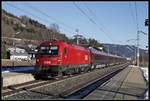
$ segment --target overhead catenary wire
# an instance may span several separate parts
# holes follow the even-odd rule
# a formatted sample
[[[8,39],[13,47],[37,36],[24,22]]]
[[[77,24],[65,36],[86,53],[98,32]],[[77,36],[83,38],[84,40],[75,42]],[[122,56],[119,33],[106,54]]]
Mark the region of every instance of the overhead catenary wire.
[[[30,15],[35,17],[45,22],[47,22],[47,20],[43,19],[42,19],[39,17],[23,9],[13,5],[13,4],[8,3],[4,3],[12,7],[21,11],[22,12],[30,14]],[[42,39],[44,39],[43,34],[42,35]]]
[[[133,23],[135,24],[135,29],[136,27],[136,23],[134,14],[131,3],[129,1],[129,8],[131,12],[130,15],[131,13]]]
[[[134,12],[132,8],[131,2],[129,2],[129,8],[132,19],[134,25],[135,23],[135,29],[137,33],[137,28],[136,17],[134,16]],[[137,42],[137,39],[136,40]],[[135,40],[134,39],[134,41],[135,41]]]
[[[46,14],[47,13],[43,12],[40,10],[28,4],[28,6],[31,6],[29,7],[40,13],[45,15],[46,16],[51,18],[57,22],[65,26],[65,27],[74,31],[76,29],[72,27],[71,27],[68,25],[67,25],[59,20],[58,20],[55,18]],[[83,33],[80,29],[80,31],[82,34],[83,35],[87,37],[90,37],[88,36],[85,34],[84,35],[84,31]]]
[[[106,29],[106,28],[103,23],[98,20],[98,18],[90,8],[84,3],[85,6],[91,14],[92,15],[97,19],[99,23],[98,24],[102,27]],[[109,31],[109,33],[110,33],[110,32]],[[112,39],[111,38],[111,40],[112,40]]]
[[[69,32],[70,33],[72,33],[72,30],[70,29],[75,29],[71,27],[59,20],[53,17],[42,11],[37,8],[32,6],[32,5],[28,3],[27,6],[28,4],[28,8],[29,7],[33,10],[37,12],[42,14],[43,15],[44,15],[54,21],[58,24],[62,26],[63,26],[63,30],[65,30]]]
[[[28,7],[30,7],[32,9],[46,16],[46,17],[48,17],[48,18],[52,18],[52,20],[55,20],[56,22],[66,27],[66,28],[70,30],[69,32],[71,33],[75,31],[75,28],[71,27],[71,26],[67,25],[59,20],[57,20],[56,18],[52,17],[53,16],[47,15],[45,12],[43,12],[35,7],[31,6],[31,4],[30,5],[28,4]],[[88,38],[88,36],[81,31],[80,32],[82,32],[82,34]],[[71,31],[73,31],[71,32]]]
[[[102,28],[102,29],[106,29],[105,30],[107,29],[104,25],[98,18],[94,12],[93,13],[92,9],[91,9],[87,6],[88,5],[84,3],[85,6],[89,12],[90,13],[92,14],[90,15],[94,15],[92,16],[96,18],[98,23]],[[115,41],[117,42],[121,43],[120,42],[124,44],[122,41]],[[107,30],[107,32],[109,33],[111,32]],[[103,33],[107,34],[106,32]],[[108,35],[108,37],[109,37],[109,36]],[[111,40],[112,40],[112,39],[111,38]],[[114,41],[114,40],[113,39],[113,41]]]
[[[89,12],[90,14],[91,12],[91,16],[92,14],[94,18],[95,17],[99,23],[98,24],[102,27],[106,28],[103,23],[99,21],[97,16],[96,15],[87,5],[88,4],[83,3]]]
[[[6,3],[8,5],[16,9],[21,11],[22,12],[27,13],[34,17],[39,19],[45,22],[48,22],[48,20],[42,18],[31,13],[19,7],[12,5],[14,4]],[[40,35],[42,36],[41,39],[44,40],[44,38],[43,34]],[[50,37],[49,33],[48,36],[49,37]]]
[[[30,15],[35,17],[45,22],[47,22],[47,20],[46,19],[42,19],[39,17],[23,9],[19,7],[15,6],[14,5],[9,3],[4,3],[14,8],[26,13],[30,14]]]
[[[139,68],[139,55],[140,57],[139,48],[139,31],[138,33],[139,29],[138,22],[137,10],[137,6],[135,1],[135,11],[136,21],[137,33],[137,65]]]
[[[90,22],[92,22],[92,23],[97,25],[94,20],[89,17],[78,5],[74,2],[73,3],[78,10],[87,17]],[[102,30],[102,29],[101,28],[101,30]]]
[[[86,19],[87,17],[89,21],[95,25],[96,25],[97,28],[104,33],[105,33],[105,36],[106,34],[108,38],[113,42],[115,41],[111,38],[109,36],[101,27],[99,27],[97,23],[84,12],[74,1],[73,3],[78,10],[85,16],[86,16]]]
[[[64,26],[70,29],[76,29],[69,26],[61,21],[53,17],[42,11],[37,8],[32,6],[32,5],[28,3],[28,5],[27,6],[36,11],[46,16],[51,19]]]
[[[49,22],[48,21],[47,19],[44,19],[38,16],[33,14],[34,13],[30,13],[30,12],[23,9],[19,7],[9,3],[10,4],[6,3],[9,5],[10,5],[15,8],[23,12],[30,14],[30,15],[35,17],[45,22]],[[73,28],[56,19],[55,17],[53,20],[60,23],[59,24],[61,23],[62,26],[63,24],[63,28],[64,26],[70,30],[71,29],[75,30]],[[42,14],[50,18],[50,16],[44,12],[41,11],[40,9],[40,12],[38,8],[38,10],[36,9],[35,11]],[[90,19],[92,22],[93,23],[98,26],[96,22],[92,19],[90,17]],[[87,37],[87,35],[83,33],[85,37],[86,35]],[[27,5],[30,6],[32,5]],[[33,5],[32,8],[33,10]],[[101,31],[103,30],[102,28]],[[89,35],[88,37],[90,38]],[[81,30],[80,32],[82,32]],[[34,6],[34,8],[35,8],[35,7]],[[86,13],[85,12],[85,14],[86,14]],[[55,19],[56,20],[54,20],[54,19]],[[66,30],[67,30],[67,29],[66,28]],[[72,33],[72,32],[71,31],[71,33]],[[43,36],[42,35],[42,37],[43,37]],[[41,13],[41,12],[42,12],[42,13]]]
[[[71,33],[75,31],[75,28],[72,27],[68,25],[57,19],[51,16],[40,10],[35,7],[34,7],[30,4],[28,2],[28,7],[29,7],[35,11],[36,11],[42,14],[51,19],[64,26],[68,29],[65,30],[70,30],[69,32]],[[89,37],[85,34],[81,31],[82,33],[83,34],[85,35],[83,36]],[[72,29],[74,31],[71,32]]]
[[[16,9],[20,10],[20,11],[30,14],[31,16],[34,16],[35,18],[37,18],[45,22],[49,22],[48,20],[44,19],[31,13],[30,12],[23,9],[14,5],[9,3],[6,3],[8,5]],[[42,38],[44,40],[43,34],[41,34],[42,35]],[[49,34],[48,34],[49,35]],[[50,36],[49,36],[50,37]]]
[[[8,5],[12,7],[21,11],[22,12],[27,13],[34,17],[39,19],[47,23],[48,22],[50,21],[47,20],[42,18],[31,13],[30,12],[23,9],[12,4],[9,3],[5,3]],[[42,35],[42,39],[45,39],[43,37],[43,33]],[[68,29],[63,29],[66,30]],[[70,31],[69,30],[69,32],[70,32]]]
[[[99,21],[98,18],[90,8],[84,3],[85,6],[91,15],[93,15],[93,18],[94,16],[97,20],[97,22],[100,22],[98,23],[102,28],[106,29],[106,28],[103,23]],[[125,43],[121,41],[120,41],[115,41],[123,44]],[[99,39],[98,41],[100,41]],[[110,33],[110,32],[109,31],[109,33]]]
[[[138,21],[137,10],[137,6],[135,1],[135,10],[136,22],[137,32],[139,29]]]
[[[44,19],[32,13],[30,13],[30,12],[19,7],[10,3],[4,3],[22,12],[29,14],[34,17],[40,19],[42,21],[46,22],[46,23],[50,21],[46,19]],[[51,19],[55,21],[60,24],[61,22],[61,26],[62,25],[66,27],[62,29],[65,30],[70,33],[71,33],[73,32],[68,30],[71,30],[71,27],[66,25],[63,23],[54,18],[51,17]],[[39,9],[33,8],[33,6],[30,5],[30,9],[32,7],[32,9],[35,9],[33,10],[39,13],[43,14],[49,18],[50,18],[50,16],[43,12],[38,10]],[[42,35],[42,39],[44,39],[43,34]],[[88,38],[88,36],[84,34],[84,36],[87,36]],[[29,8],[29,4],[27,4],[28,6]],[[73,29],[73,28],[72,27],[72,29]]]

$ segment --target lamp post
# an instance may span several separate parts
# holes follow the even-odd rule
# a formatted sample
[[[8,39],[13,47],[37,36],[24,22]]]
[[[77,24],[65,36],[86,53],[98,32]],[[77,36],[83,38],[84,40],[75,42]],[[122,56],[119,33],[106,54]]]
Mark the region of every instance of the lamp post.
[[[16,35],[21,33],[21,31],[19,31],[15,33],[14,36],[15,38]],[[16,51],[16,44],[14,43],[14,39],[13,41],[13,45],[15,48],[15,53]],[[25,28],[26,26],[27,25],[21,24],[21,27]]]
[[[76,31],[77,35],[76,33],[77,43],[75,44],[79,45],[78,33],[79,31],[77,28]]]
[[[140,55],[139,50],[139,46],[140,34],[141,33],[145,35],[146,35],[148,34],[144,32],[140,30],[141,31],[137,31],[137,65],[139,68],[139,59]]]
[[[15,49],[14,53],[16,53],[16,45],[13,39],[13,45]],[[15,33],[14,36],[15,38],[15,34],[16,35],[20,33],[22,32],[20,31],[19,31]]]
[[[135,49],[135,52],[134,59],[137,63],[136,54],[137,54],[136,51],[138,50]],[[130,39],[125,42],[136,41],[137,41],[137,39]],[[135,47],[136,48],[136,44],[134,44]]]
[[[145,35],[146,35],[148,34],[144,32],[140,30],[140,32],[138,29],[137,34],[137,65],[139,68],[139,55],[140,57],[139,50],[139,39],[140,41],[139,34],[141,33]]]

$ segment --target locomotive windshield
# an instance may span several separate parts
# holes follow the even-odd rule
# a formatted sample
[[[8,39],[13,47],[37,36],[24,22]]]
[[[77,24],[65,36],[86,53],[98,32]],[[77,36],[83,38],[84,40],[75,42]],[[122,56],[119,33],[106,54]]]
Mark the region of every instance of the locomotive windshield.
[[[53,56],[58,55],[58,46],[41,46],[39,49],[39,53],[42,55],[52,55]]]

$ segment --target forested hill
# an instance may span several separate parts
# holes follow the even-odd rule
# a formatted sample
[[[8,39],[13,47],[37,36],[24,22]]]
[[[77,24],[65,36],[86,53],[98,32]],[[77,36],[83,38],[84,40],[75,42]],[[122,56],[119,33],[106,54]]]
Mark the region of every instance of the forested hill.
[[[60,40],[71,43],[76,43],[76,37],[72,39],[70,39],[64,34],[66,33],[61,33],[59,30],[59,25],[54,23],[47,27],[44,25],[35,20],[32,19],[26,16],[22,16],[18,17],[10,13],[9,13],[3,9],[2,10],[2,37],[17,38],[22,39],[33,40],[42,41],[51,40],[55,39]],[[102,46],[97,40],[93,39],[86,39],[84,37],[80,38],[80,44],[86,44],[93,45],[99,47],[97,46]],[[73,34],[72,36],[74,36]],[[8,41],[7,39],[6,41]]]
[[[22,39],[22,38],[26,39],[35,40],[51,40],[53,38],[57,38],[55,39],[61,40],[68,41],[68,39],[65,34],[58,32],[50,28],[49,29],[44,25],[39,23],[39,22],[32,19],[26,16],[22,16],[18,17],[5,11],[6,10],[2,10],[2,37],[20,38]],[[17,32],[20,32],[18,35]]]

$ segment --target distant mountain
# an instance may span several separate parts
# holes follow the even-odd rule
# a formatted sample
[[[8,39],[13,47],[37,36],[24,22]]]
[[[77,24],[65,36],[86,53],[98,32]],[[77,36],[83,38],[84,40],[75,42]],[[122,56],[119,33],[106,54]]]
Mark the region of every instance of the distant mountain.
[[[133,59],[135,57],[136,53],[137,47],[128,45],[123,45],[109,44],[103,44],[104,48],[105,46],[106,52],[108,52],[112,54],[116,54],[120,56],[127,57],[129,57]],[[140,54],[141,55],[148,58],[148,50],[140,49],[139,48]]]

